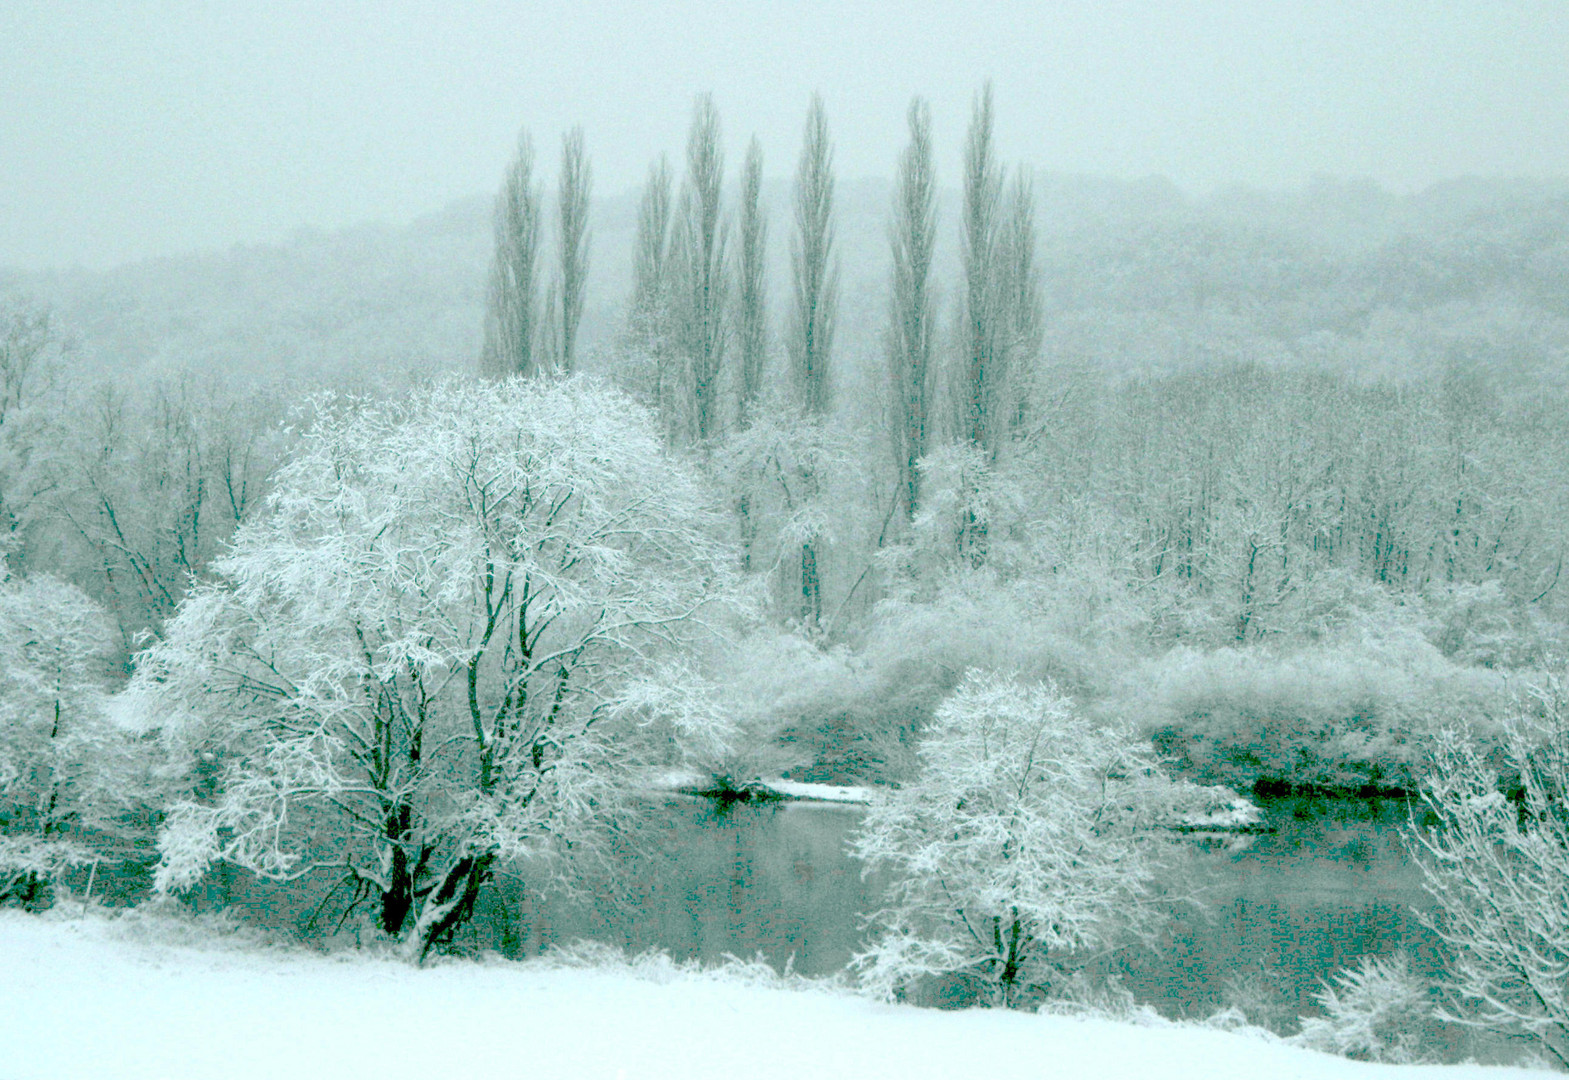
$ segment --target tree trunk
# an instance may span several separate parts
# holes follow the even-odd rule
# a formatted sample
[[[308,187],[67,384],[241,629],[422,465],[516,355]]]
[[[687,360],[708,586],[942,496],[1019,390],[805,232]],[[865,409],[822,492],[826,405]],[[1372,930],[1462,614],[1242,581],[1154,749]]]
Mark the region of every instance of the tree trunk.
[[[821,623],[821,607],[820,582],[815,545],[809,542],[802,545],[801,558],[802,618],[805,628],[814,633]]]
[[[751,493],[745,492],[740,495],[737,505],[742,553],[742,567],[744,572],[750,573],[752,566],[752,549],[755,543],[757,532],[757,527],[751,512]]]
[[[414,898],[412,877],[409,871],[406,854],[401,846],[394,846],[388,885],[381,898],[380,929],[392,937],[401,934],[413,904]]]
[[[387,811],[384,821],[384,835],[390,846],[392,854],[387,877],[387,884],[382,894],[379,924],[383,932],[392,936],[401,935],[415,901],[415,877],[419,867],[409,867],[408,856],[403,844],[410,828],[412,809],[405,803],[398,803]]]
[[[458,859],[443,877],[441,883],[427,902],[415,930],[415,943],[418,947],[418,959],[422,962],[434,946],[450,941],[455,931],[471,918],[481,888],[491,878],[495,857],[494,851],[476,855],[466,855]]]

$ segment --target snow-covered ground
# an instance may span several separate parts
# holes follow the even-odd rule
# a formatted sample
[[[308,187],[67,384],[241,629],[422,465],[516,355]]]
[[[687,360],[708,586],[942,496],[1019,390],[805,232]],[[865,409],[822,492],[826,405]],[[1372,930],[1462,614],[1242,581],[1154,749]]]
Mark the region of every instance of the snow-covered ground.
[[[756,786],[763,791],[789,800],[855,804],[865,804],[871,801],[871,789],[863,786],[851,786],[791,781],[780,778],[756,780]],[[711,775],[687,769],[669,769],[650,772],[645,781],[645,789],[651,792],[693,794],[700,794],[715,786],[717,780]]]
[[[865,804],[871,801],[871,790],[862,786],[847,786],[774,779],[766,779],[761,782],[763,787],[785,798],[800,800],[854,804]]]
[[[621,970],[565,970],[540,962],[446,962],[420,970],[394,959],[355,954],[323,956],[215,936],[144,916],[37,917],[0,912],[0,1076],[8,1080],[78,1077],[102,1080],[217,1078],[282,1080],[465,1077],[594,1080],[824,1078],[1138,1078],[1442,1078],[1456,1080],[1553,1075],[1474,1066],[1399,1067],[1359,1064],[1255,1037],[1195,1027],[973,1011],[944,1012],[885,1005],[822,990],[792,990],[714,978],[655,965],[652,979]]]

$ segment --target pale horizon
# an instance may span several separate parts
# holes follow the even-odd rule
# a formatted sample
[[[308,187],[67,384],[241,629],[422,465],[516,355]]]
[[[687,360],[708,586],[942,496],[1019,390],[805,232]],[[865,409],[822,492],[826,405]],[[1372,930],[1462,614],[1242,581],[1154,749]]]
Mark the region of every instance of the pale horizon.
[[[582,123],[600,197],[634,190],[661,151],[679,163],[694,94],[712,91],[721,115],[728,169],[733,173],[753,132],[761,139],[769,178],[791,175],[809,94],[824,94],[841,181],[890,176],[905,138],[904,111],[913,94],[931,101],[942,183],[953,185],[972,98],[987,78],[994,83],[1000,154],[1046,173],[1128,180],[1159,177],[1194,195],[1230,187],[1293,190],[1320,178],[1367,180],[1400,195],[1462,177],[1544,179],[1569,176],[1569,140],[1550,138],[1569,92],[1569,11],[1555,4],[1273,4],[1264,9],[1225,4],[1021,4],[920,4],[891,19],[878,7],[822,3],[726,6],[690,0],[658,9],[596,2],[565,9],[490,3],[452,12],[417,3],[128,8],[88,3],[11,3],[0,15],[0,267],[25,271],[113,265],[372,223],[402,225],[496,188],[521,127],[533,133],[542,178],[551,185],[560,133]]]

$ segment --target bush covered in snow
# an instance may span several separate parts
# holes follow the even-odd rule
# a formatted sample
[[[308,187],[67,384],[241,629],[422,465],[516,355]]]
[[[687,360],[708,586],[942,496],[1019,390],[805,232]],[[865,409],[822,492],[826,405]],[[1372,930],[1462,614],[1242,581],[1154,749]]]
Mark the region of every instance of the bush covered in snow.
[[[0,560],[0,904],[11,898],[31,907],[47,902],[53,887],[68,870],[97,860],[89,835],[103,829],[129,800],[131,780],[129,740],[108,720],[105,710],[114,633],[103,610],[76,587],[43,574],[27,579],[7,579],[4,560]]]
[[[1419,635],[1401,634],[1389,639],[1369,639],[1280,650],[1260,646],[1203,651],[1180,647],[1133,669],[1102,709],[1133,720],[1185,773],[1201,781],[1247,788],[1259,783],[1298,790],[1416,789],[1427,736],[1444,718],[1496,714],[1507,699],[1502,675],[1455,666]]]
[[[1387,958],[1363,957],[1356,968],[1344,970],[1315,997],[1326,1016],[1303,1018],[1301,1031],[1295,1040],[1301,1045],[1360,1060],[1406,1064],[1428,1060],[1423,1047],[1430,1044],[1435,1018],[1427,981],[1413,975],[1403,954]]]
[[[676,960],[664,949],[653,949],[634,954],[612,945],[584,939],[579,939],[552,947],[539,961],[542,966],[624,973],[641,980],[663,985],[681,982],[713,982],[752,987],[793,990],[813,989],[846,992],[843,976],[819,978],[805,976],[793,971],[793,957],[779,971],[760,953],[748,960],[726,953],[719,964],[705,965],[700,959]]]
[[[1125,730],[1092,724],[1052,682],[1025,684],[998,675],[971,673],[940,708],[918,746],[919,770],[909,782],[875,800],[851,846],[869,872],[883,868],[892,874],[886,907],[872,918],[873,942],[853,961],[866,988],[888,998],[926,976],[948,974],[965,980],[985,1003],[1011,1007],[1042,999],[1057,976],[1057,964],[1072,954],[1148,937],[1161,918],[1165,899],[1157,888],[1166,822],[1190,804],[1208,801],[1212,793],[1165,778],[1147,744]]]
[[[1486,745],[1464,730],[1447,729],[1437,736],[1423,792],[1431,827],[1410,833],[1410,846],[1437,908],[1431,923],[1451,952],[1446,1018],[1530,1037],[1562,1065],[1569,1066],[1569,688],[1555,676],[1531,694],[1505,724],[1502,768],[1489,757]]]

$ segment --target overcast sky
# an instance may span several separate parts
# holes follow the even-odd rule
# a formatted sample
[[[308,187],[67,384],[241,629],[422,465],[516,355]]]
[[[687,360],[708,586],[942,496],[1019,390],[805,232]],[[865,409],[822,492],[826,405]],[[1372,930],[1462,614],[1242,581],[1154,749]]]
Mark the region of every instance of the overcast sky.
[[[752,133],[760,135],[771,176],[791,172],[809,93],[824,93],[841,177],[887,176],[904,137],[904,109],[914,93],[931,100],[943,174],[953,180],[972,94],[986,77],[994,80],[1000,150],[1041,170],[1123,177],[1164,176],[1193,191],[1234,183],[1284,188],[1317,176],[1368,177],[1401,191],[1455,176],[1569,176],[1569,3],[1464,2],[1043,3],[831,0],[482,3],[350,2],[181,3],[0,0],[0,267],[106,266],[132,259],[283,238],[300,226],[331,228],[367,221],[405,222],[459,198],[495,190],[521,126],[532,130],[551,176],[561,131],[583,124],[600,195],[635,187],[660,150],[679,157],[695,91],[715,93],[732,166]]]

